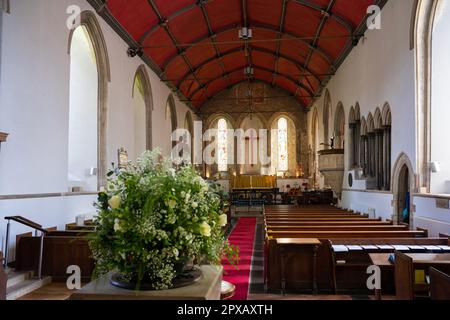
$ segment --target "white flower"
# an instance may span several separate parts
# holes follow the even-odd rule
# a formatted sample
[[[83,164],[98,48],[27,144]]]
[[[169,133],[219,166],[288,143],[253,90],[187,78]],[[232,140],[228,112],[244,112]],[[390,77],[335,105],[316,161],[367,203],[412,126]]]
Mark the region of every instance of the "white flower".
[[[221,216],[220,214],[219,221],[221,227],[222,227],[226,226],[228,222],[228,218],[226,214],[222,214]]]
[[[197,202],[193,202],[192,204],[192,208],[195,209],[198,207],[198,203]]]
[[[200,225],[200,234],[206,237],[210,237],[211,235],[211,228],[208,223],[204,222],[201,224]]]
[[[112,197],[111,198],[108,202],[109,206],[113,209],[117,209],[119,208],[121,204],[121,200],[120,196],[116,195]]]
[[[185,198],[186,196],[186,192],[184,191],[182,191],[181,194],[180,194],[182,198]]]
[[[175,169],[171,168],[170,170],[169,168],[169,172],[172,177],[174,177],[176,173]]]
[[[114,222],[114,231],[117,232],[121,230],[120,221],[120,220],[116,218]]]
[[[175,208],[176,204],[176,201],[172,199],[173,200],[169,200],[167,203],[167,205],[170,206],[168,207],[172,209]]]

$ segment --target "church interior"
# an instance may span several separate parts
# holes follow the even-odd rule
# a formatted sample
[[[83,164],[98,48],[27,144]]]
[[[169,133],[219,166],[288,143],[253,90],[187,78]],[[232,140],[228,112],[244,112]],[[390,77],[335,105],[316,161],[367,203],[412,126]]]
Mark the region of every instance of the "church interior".
[[[450,0],[0,0],[0,300],[151,300],[156,299],[241,300],[450,300],[450,150],[447,143],[450,93],[447,77],[450,72]]]

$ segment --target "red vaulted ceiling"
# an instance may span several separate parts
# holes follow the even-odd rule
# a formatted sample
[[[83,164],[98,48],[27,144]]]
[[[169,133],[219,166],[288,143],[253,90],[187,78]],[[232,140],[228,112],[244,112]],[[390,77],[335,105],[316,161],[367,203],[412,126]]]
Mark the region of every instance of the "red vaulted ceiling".
[[[132,44],[143,49],[145,57],[162,79],[176,87],[196,107],[201,107],[208,99],[213,97],[224,89],[248,79],[244,72],[245,68],[250,65],[254,68],[253,78],[283,88],[296,97],[303,106],[308,107],[320,92],[324,83],[334,72],[351,49],[355,39],[364,30],[367,8],[374,4],[382,5],[386,1],[370,0],[177,0],[108,0],[105,7],[105,0],[88,0],[102,16]],[[238,31],[243,27],[250,27],[253,32],[253,39],[246,41],[238,39]]]

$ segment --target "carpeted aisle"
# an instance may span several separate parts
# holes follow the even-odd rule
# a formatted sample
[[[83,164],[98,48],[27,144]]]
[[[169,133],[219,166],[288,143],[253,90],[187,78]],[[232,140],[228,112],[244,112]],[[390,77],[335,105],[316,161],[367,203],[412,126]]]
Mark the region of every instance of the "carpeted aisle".
[[[255,234],[256,218],[240,218],[228,239],[231,244],[239,247],[239,252],[240,259],[237,268],[229,264],[227,260],[223,260],[224,272],[223,280],[230,282],[236,286],[236,291],[234,297],[230,300],[245,300],[247,299],[250,280],[250,276],[253,253]]]

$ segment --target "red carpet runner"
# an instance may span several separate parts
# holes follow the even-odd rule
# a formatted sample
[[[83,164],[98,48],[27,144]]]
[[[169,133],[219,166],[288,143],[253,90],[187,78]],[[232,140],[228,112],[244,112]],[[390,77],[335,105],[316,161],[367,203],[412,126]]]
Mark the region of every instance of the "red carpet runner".
[[[247,298],[250,281],[250,273],[253,251],[255,232],[256,218],[240,218],[228,239],[231,244],[239,247],[239,257],[240,259],[237,268],[229,264],[227,260],[223,261],[224,271],[223,280],[230,282],[236,286],[236,291],[234,297],[230,300],[246,300]]]

